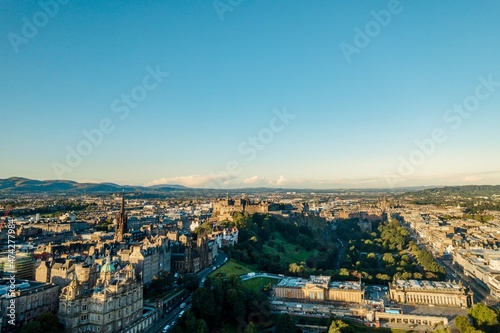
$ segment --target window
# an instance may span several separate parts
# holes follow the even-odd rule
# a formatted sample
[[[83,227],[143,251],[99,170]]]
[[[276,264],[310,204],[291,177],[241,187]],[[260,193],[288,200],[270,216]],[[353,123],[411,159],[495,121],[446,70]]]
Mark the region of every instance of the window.
[[[87,309],[87,305],[82,305],[82,311],[86,311]]]
[[[88,320],[88,315],[83,315],[80,317],[80,321],[85,322]]]

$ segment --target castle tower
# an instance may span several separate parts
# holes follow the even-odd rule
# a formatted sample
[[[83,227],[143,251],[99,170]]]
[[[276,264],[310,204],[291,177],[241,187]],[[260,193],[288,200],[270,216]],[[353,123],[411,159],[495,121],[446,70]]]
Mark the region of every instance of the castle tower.
[[[123,241],[124,235],[128,230],[127,222],[128,218],[126,213],[125,211],[125,207],[124,192],[122,192],[122,198],[121,209],[119,213],[117,215],[117,222],[115,234],[115,240],[119,242]]]

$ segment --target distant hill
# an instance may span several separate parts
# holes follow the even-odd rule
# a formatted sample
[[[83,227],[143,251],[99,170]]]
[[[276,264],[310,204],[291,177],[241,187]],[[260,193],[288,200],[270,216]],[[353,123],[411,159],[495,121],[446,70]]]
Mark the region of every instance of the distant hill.
[[[491,197],[494,195],[500,195],[500,185],[466,185],[462,186],[450,186],[435,188],[426,189],[419,191],[411,193],[415,196],[444,197],[453,197],[472,198],[481,196],[482,197]]]
[[[44,181],[34,180],[18,177],[12,177],[5,179],[0,179],[0,191],[5,192],[24,192],[28,193],[39,192],[115,192],[124,190],[128,192],[133,191],[137,192],[140,191],[147,192],[151,191],[156,192],[165,192],[179,190],[185,190],[190,188],[180,185],[157,185],[149,187],[139,186],[120,185],[112,183],[79,183],[74,181],[64,180],[48,180]]]

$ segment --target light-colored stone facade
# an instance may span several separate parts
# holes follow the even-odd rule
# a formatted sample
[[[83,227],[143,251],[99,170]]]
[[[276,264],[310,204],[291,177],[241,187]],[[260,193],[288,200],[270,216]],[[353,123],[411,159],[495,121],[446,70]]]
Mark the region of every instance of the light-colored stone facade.
[[[15,317],[15,326],[23,325],[32,320],[42,313],[50,311],[56,311],[58,307],[58,303],[59,287],[56,285],[24,280],[15,280],[15,284],[14,293],[10,292],[10,286],[12,281],[8,279],[4,279],[0,281],[0,308],[1,320],[3,328],[2,331],[7,327],[14,328],[8,321],[13,319],[8,316],[11,310],[7,310],[11,303],[11,300],[14,300],[14,305]]]
[[[329,276],[311,276],[308,280],[297,278],[283,278],[274,288],[274,293],[277,298],[320,301],[332,301],[358,303],[364,302],[364,288],[360,283],[352,282],[331,282]]]
[[[249,199],[244,198],[240,199],[232,199],[228,198],[215,201],[212,205],[213,205],[212,218],[218,221],[222,221],[227,220],[232,221],[235,212],[241,213],[246,212],[250,214],[258,213],[262,213],[264,214],[269,212],[269,202],[252,203]]]
[[[86,289],[75,279],[63,289],[60,296],[59,313],[60,320],[65,326],[67,332],[87,332],[91,331],[107,333],[118,332],[134,326],[142,319],[143,299],[143,284],[136,279],[134,268],[130,265],[120,271],[116,271],[110,260],[102,267],[96,289]]]
[[[391,283],[389,293],[390,299],[395,302],[407,304],[432,304],[438,306],[445,306],[467,308],[473,306],[473,293],[468,290],[468,288],[456,283],[447,282],[408,280],[398,280]]]

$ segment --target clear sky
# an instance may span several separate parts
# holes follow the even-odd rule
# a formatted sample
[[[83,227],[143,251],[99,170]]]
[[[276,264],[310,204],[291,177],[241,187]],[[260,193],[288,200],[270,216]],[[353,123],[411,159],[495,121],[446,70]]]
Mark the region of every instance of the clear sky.
[[[0,122],[2,126],[0,178],[16,176],[38,179],[65,179],[139,185],[173,183],[190,186],[223,188],[268,186],[311,188],[380,187],[425,185],[500,184],[500,26],[498,1],[312,1],[284,0],[267,1],[231,0],[209,1],[104,1],[52,0],[30,1],[0,0]]]

